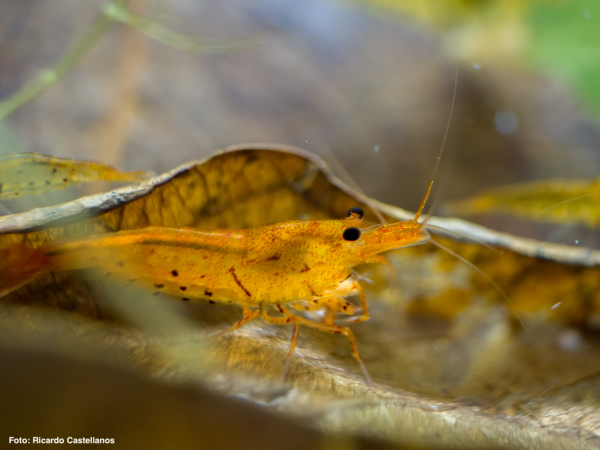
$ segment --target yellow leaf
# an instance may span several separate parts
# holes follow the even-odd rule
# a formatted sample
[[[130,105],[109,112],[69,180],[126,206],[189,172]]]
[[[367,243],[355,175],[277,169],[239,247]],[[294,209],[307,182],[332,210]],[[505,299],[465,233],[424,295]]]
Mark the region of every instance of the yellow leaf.
[[[471,198],[451,204],[449,208],[452,213],[462,215],[489,214],[506,214],[524,219],[563,224],[581,224],[596,229],[600,224],[600,209],[598,205],[598,197],[600,193],[600,180],[589,181],[551,180],[498,187]]]
[[[122,172],[110,166],[94,162],[52,157],[33,153],[19,153],[0,156],[0,200],[12,200],[29,195],[37,195],[54,190],[63,189],[74,183],[83,183],[100,181],[131,182],[141,181],[150,178],[154,173],[147,171]]]

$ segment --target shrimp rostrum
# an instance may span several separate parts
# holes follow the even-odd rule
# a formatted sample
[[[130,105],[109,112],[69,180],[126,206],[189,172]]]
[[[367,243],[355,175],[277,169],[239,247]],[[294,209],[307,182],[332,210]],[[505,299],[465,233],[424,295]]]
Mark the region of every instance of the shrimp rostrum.
[[[386,264],[389,260],[379,253],[392,249],[426,243],[430,240],[429,234],[418,220],[423,204],[415,219],[383,225],[364,222],[362,208],[352,208],[345,219],[290,221],[241,230],[208,230],[185,228],[152,227],[95,236],[83,239],[52,242],[36,249],[18,248],[18,257],[8,257],[0,273],[0,297],[48,272],[93,268],[118,280],[189,300],[206,300],[210,302],[237,303],[243,307],[243,318],[228,329],[233,330],[260,316],[270,324],[295,324],[290,355],[294,350],[300,325],[347,336],[352,352],[368,378],[358,352],[355,338],[350,328],[333,323],[338,312],[356,316],[348,322],[360,322],[369,318],[367,303],[363,289],[351,269],[362,263]],[[304,317],[299,311],[323,311],[323,320],[317,321]],[[362,312],[359,316],[354,305],[344,298],[355,294],[360,297]],[[272,316],[273,309],[280,313]]]

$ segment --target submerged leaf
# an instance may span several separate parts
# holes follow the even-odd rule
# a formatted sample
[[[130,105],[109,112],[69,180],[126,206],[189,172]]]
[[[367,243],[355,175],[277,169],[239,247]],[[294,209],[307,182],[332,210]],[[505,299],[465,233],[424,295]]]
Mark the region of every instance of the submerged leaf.
[[[600,393],[596,383],[600,345],[590,336],[600,323],[600,252],[533,241],[499,233],[458,220],[431,218],[429,223],[465,234],[500,248],[499,252],[457,237],[434,237],[482,270],[510,296],[513,305],[506,303],[487,279],[436,247],[427,245],[401,249],[389,254],[398,272],[398,289],[389,290],[389,270],[370,267],[373,287],[365,286],[372,319],[351,325],[361,355],[375,382],[368,386],[360,372],[343,337],[301,327],[299,343],[287,377],[295,389],[273,388],[281,376],[289,345],[291,327],[268,325],[258,319],[233,333],[209,340],[211,345],[200,355],[195,347],[170,344],[176,325],[157,333],[152,325],[133,332],[129,326],[118,332],[109,321],[83,321],[69,314],[70,326],[59,327],[45,322],[43,313],[29,312],[31,304],[78,312],[84,316],[117,318],[129,324],[145,322],[115,313],[116,305],[133,303],[140,312],[154,309],[152,299],[165,306],[180,307],[199,329],[208,333],[227,328],[242,316],[240,309],[206,303],[190,304],[139,294],[133,297],[105,289],[107,283],[86,282],[77,271],[53,273],[28,284],[1,300],[21,306],[0,308],[1,328],[8,342],[14,334],[49,345],[57,341],[72,347],[84,342],[90,347],[126,349],[121,358],[145,374],[165,380],[203,382],[226,393],[240,395],[259,403],[277,404],[281,411],[290,411],[329,433],[374,435],[398,443],[413,443],[422,446],[454,445],[461,448],[485,448],[501,441],[512,447],[591,446],[600,438]],[[376,220],[371,208],[379,208],[390,222],[415,217],[412,213],[376,202],[356,193],[331,175],[319,158],[299,149],[257,145],[233,147],[200,162],[193,162],[137,185],[79,200],[77,211],[72,203],[3,218],[0,254],[20,243],[35,247],[45,242],[114,231],[157,226],[237,229],[294,219],[342,218],[350,207],[362,206],[371,222]],[[199,359],[216,368],[200,372],[191,362]],[[95,339],[91,329],[112,329],[104,338]],[[158,310],[145,320],[152,324],[166,316]],[[527,331],[518,324],[513,307],[523,316]]]
[[[558,180],[542,181],[497,187],[472,198],[451,204],[449,208],[452,213],[461,215],[482,214],[506,214],[525,219],[563,224],[580,224],[597,229],[600,225],[600,209],[598,199],[600,195],[600,179],[593,181],[580,181]]]
[[[110,166],[100,163],[71,159],[58,158],[34,153],[19,153],[0,156],[0,200],[11,200],[29,195],[35,195],[54,190],[65,189],[69,184],[102,181],[125,182],[135,182],[145,180],[151,177],[154,173],[147,171],[139,171],[123,172]]]

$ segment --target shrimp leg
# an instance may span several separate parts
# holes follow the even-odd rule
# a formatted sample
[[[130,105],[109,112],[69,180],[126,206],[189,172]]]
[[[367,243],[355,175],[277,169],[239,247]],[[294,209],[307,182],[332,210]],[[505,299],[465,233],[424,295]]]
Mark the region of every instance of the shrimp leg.
[[[362,286],[359,282],[355,281],[354,283],[354,287],[358,292],[360,299],[363,312],[361,316],[357,318],[348,320],[347,323],[352,323],[361,322],[366,320],[370,318],[368,310],[368,305],[366,300],[366,296],[364,290]]]
[[[242,326],[251,320],[255,319],[257,317],[261,314],[261,309],[251,310],[244,304],[243,318],[237,322],[229,328],[216,333],[217,337],[241,327]]]
[[[302,324],[326,332],[345,335],[350,343],[352,354],[358,362],[368,383],[372,385],[372,380],[366,369],[366,368],[358,352],[356,339],[351,329],[347,327],[316,322],[297,316],[290,312],[281,305],[276,304],[275,306],[278,311],[288,318],[296,318],[298,324]]]
[[[295,326],[292,335],[291,344],[289,352],[287,357],[282,376],[282,381],[284,380],[288,370],[297,342],[299,333],[300,317],[296,316],[292,317],[273,317],[268,315],[267,311],[263,311],[263,319],[267,322],[273,324],[277,324],[282,325],[295,322]]]

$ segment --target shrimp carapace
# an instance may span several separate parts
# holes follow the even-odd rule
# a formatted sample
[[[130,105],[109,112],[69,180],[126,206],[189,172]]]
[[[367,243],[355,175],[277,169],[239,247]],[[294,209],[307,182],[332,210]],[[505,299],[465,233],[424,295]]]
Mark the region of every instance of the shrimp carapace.
[[[92,268],[110,277],[158,289],[163,292],[182,297],[241,303],[247,306],[265,306],[347,294],[346,281],[352,273],[351,268],[361,263],[379,262],[378,253],[395,248],[427,242],[430,235],[410,220],[382,226],[364,222],[353,215],[341,220],[292,221],[241,230],[212,230],[154,227],[95,236],[83,239],[53,242],[37,249],[17,253],[27,256],[27,272],[33,272],[38,276],[46,272]],[[6,271],[0,274],[0,296],[16,289],[15,282],[20,277],[6,276]],[[3,261],[14,261],[14,256]]]

